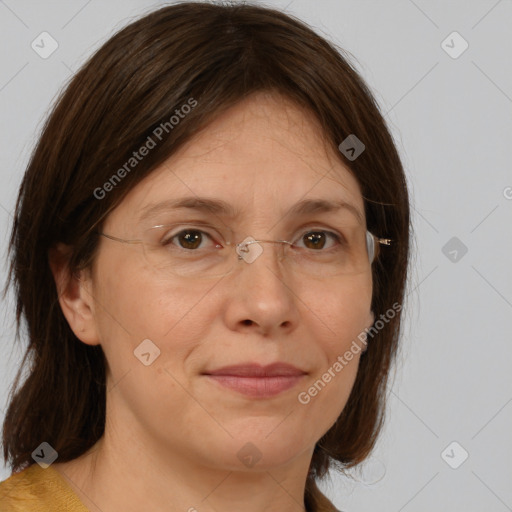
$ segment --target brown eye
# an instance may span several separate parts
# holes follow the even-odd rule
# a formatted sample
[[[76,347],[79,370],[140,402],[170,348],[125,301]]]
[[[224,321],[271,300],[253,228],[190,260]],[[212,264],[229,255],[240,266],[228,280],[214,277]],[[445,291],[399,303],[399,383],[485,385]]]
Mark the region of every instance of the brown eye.
[[[304,235],[303,239],[306,246],[311,249],[321,249],[325,246],[326,240],[326,236],[324,232],[316,231],[318,232],[311,232]]]
[[[217,242],[217,236],[205,231],[201,229],[197,229],[196,226],[192,227],[184,227],[181,225],[181,230],[171,229],[176,226],[166,225],[154,226],[160,229],[166,234],[160,238],[157,244],[169,251],[193,252],[202,253],[209,250],[222,248],[223,246]]]
[[[179,233],[171,238],[177,239],[180,246],[185,249],[195,249],[199,247],[203,239],[203,235],[201,231],[195,230],[184,230]]]
[[[334,232],[322,229],[305,232],[299,239],[299,245],[295,244],[295,246],[307,249],[312,252],[325,253],[331,252],[330,249],[341,249],[344,245],[344,238],[340,235]]]

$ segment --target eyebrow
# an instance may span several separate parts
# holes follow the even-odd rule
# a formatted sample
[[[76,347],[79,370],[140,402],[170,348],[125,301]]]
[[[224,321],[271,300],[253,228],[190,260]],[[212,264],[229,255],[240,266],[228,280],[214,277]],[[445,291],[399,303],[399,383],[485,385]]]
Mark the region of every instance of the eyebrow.
[[[197,211],[232,218],[240,217],[241,211],[235,208],[230,204],[222,200],[194,196],[190,196],[149,205],[142,210],[139,220],[143,221],[157,214],[182,209],[188,209]],[[315,213],[325,213],[334,212],[344,209],[350,212],[364,225],[364,220],[362,215],[358,209],[353,205],[342,200],[338,201],[334,201],[323,199],[305,199],[292,206],[286,213],[287,215],[302,216]]]

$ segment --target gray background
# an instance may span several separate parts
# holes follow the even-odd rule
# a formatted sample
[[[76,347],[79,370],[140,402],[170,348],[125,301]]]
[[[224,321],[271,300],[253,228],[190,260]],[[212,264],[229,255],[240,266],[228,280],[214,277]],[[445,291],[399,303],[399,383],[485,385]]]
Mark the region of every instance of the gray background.
[[[465,511],[512,511],[512,444],[511,439],[512,397],[510,320],[512,316],[512,177],[510,158],[512,115],[512,1],[362,0],[273,0],[266,4],[287,9],[356,56],[356,66],[370,85],[388,119],[406,167],[413,204],[414,246],[402,349],[390,393],[388,422],[373,457],[349,480],[334,474],[322,485],[337,507],[349,512],[373,510],[398,512]],[[16,193],[31,150],[51,102],[75,69],[114,32],[141,14],[163,3],[138,0],[29,1],[0,0],[0,186],[0,238],[5,249]],[[13,346],[13,320],[12,299],[1,306],[0,416],[2,420],[9,388],[21,354],[20,347]],[[48,31],[60,46],[48,59],[42,59],[30,46],[42,31]],[[442,48],[458,53],[463,43],[452,35],[442,47],[442,41],[455,30],[468,42],[470,48],[454,59]],[[7,468],[0,470],[0,480],[11,474]],[[461,461],[465,450],[470,456],[455,470]],[[2,282],[7,272],[2,268]]]

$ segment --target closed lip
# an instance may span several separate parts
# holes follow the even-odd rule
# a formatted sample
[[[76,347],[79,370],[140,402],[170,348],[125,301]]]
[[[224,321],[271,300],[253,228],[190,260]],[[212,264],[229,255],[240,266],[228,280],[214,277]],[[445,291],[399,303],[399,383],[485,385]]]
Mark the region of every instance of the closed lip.
[[[263,365],[256,363],[246,363],[238,365],[232,365],[213,370],[205,371],[203,375],[220,376],[232,376],[252,378],[287,377],[306,375],[308,373],[290,364],[278,362],[268,365]]]

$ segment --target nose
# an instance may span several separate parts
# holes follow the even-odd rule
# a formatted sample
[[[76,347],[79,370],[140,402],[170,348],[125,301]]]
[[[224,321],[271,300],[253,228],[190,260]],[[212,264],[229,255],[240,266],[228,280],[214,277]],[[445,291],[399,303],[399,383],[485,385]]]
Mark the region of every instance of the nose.
[[[296,328],[299,320],[298,297],[293,289],[293,280],[282,267],[284,244],[276,243],[260,243],[252,237],[247,237],[239,248],[234,269],[227,285],[229,291],[228,306],[226,310],[226,322],[231,330],[245,331],[252,330],[264,335],[272,336],[282,332],[290,332]]]

